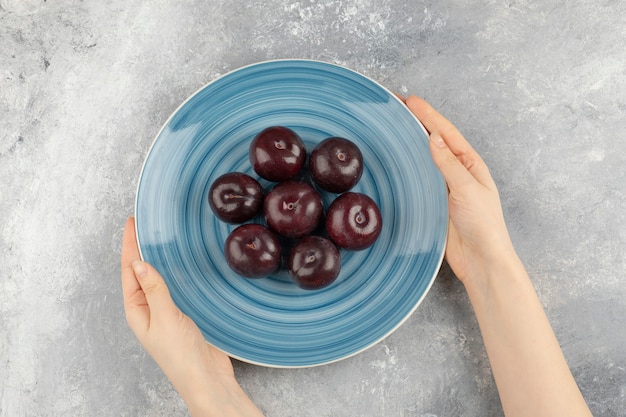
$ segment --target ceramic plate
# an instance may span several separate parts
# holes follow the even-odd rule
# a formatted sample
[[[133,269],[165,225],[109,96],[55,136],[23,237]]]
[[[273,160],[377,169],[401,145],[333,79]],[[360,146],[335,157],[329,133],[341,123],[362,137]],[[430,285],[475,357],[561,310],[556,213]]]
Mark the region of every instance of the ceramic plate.
[[[200,89],[178,108],[159,132],[146,158],[139,180],[136,199],[136,229],[142,257],[162,274],[177,305],[198,324],[207,341],[236,359],[260,365],[278,367],[304,367],[330,363],[352,356],[379,342],[400,326],[414,311],[431,287],[442,261],[447,227],[447,196],[444,182],[430,157],[426,132],[418,121],[394,95],[371,79],[343,67],[317,61],[281,60],[259,63],[230,72]],[[377,242],[366,250],[355,252],[342,251],[342,271],[332,286],[316,291],[298,289],[283,271],[263,279],[244,279],[230,270],[223,256],[223,243],[234,226],[221,223],[211,212],[207,197],[210,185],[218,176],[231,171],[245,172],[257,178],[248,161],[248,145],[256,133],[271,125],[283,125],[295,130],[302,138],[309,151],[321,140],[329,136],[342,136],[355,142],[361,148],[365,167],[361,180],[353,190],[367,194],[378,203],[383,217],[383,230]],[[335,195],[324,194],[324,201],[329,204]],[[267,190],[272,184],[260,181]]]

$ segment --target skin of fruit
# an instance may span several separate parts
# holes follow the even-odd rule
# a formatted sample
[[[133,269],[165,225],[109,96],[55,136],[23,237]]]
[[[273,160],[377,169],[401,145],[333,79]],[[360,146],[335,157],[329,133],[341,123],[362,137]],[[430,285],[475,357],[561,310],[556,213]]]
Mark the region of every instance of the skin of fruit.
[[[222,221],[232,224],[243,223],[253,218],[261,210],[263,199],[263,189],[259,183],[253,178],[246,174],[238,172],[231,172],[218,177],[211,185],[208,195],[209,204],[216,217]]]
[[[266,194],[263,206],[264,217],[270,229],[287,238],[300,238],[310,233],[317,228],[323,216],[323,202],[319,193],[307,182],[291,180],[279,183]]]
[[[333,201],[329,207],[326,219],[326,230],[331,240],[339,247],[349,250],[362,250],[371,246],[377,239],[382,229],[382,219],[379,208],[373,200],[365,194],[352,192],[347,192],[342,194]]]
[[[330,137],[319,143],[314,149],[311,154],[309,162],[309,167],[312,179],[319,186],[327,191],[335,193],[341,193],[347,191],[355,186],[361,178],[363,170],[363,160],[361,151],[356,144],[347,139],[339,137]]]
[[[290,179],[297,175],[303,166],[306,160],[306,150],[303,142],[297,133],[287,127],[279,126],[273,126],[263,130],[253,138],[250,144],[249,151],[249,156],[250,162],[255,172],[261,177],[270,181],[280,182]]]
[[[304,289],[321,289],[333,283],[339,275],[341,267],[341,260],[339,251],[333,242],[328,239],[318,236],[310,235],[301,239],[294,245],[290,251],[288,264],[289,274],[294,283]]]
[[[281,249],[279,241],[276,235],[265,226],[258,224],[245,224],[238,227],[231,232],[227,238],[224,247],[224,253],[227,263],[233,271],[242,276],[248,278],[261,278],[272,274],[280,267],[281,261]]]

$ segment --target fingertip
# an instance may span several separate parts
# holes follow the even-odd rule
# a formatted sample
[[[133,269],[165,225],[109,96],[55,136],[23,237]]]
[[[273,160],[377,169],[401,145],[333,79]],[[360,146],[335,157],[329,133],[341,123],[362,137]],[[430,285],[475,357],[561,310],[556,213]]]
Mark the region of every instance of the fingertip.
[[[127,237],[125,236],[131,233],[129,232],[134,232],[134,217],[128,217],[125,223],[124,228],[124,236]]]
[[[420,105],[427,104],[427,102],[423,99],[413,94],[410,95],[406,97],[406,104],[410,107],[415,107]]]
[[[431,141],[430,149],[434,163],[441,173],[450,190],[460,189],[470,183],[475,182],[472,176],[458,158],[450,149],[445,142],[443,147],[438,146],[435,141],[437,140],[436,136]]]
[[[438,132],[432,132],[429,136],[429,148],[433,161],[439,170],[445,175],[445,166],[446,162],[452,160],[457,159],[456,157],[450,149],[440,133]]]
[[[149,304],[151,304],[150,298],[154,299],[155,297],[159,298],[163,296],[169,297],[169,292],[166,284],[163,278],[157,270],[153,266],[146,262],[139,260],[134,260],[131,265],[132,268],[139,285],[148,299]]]
[[[436,147],[441,149],[445,149],[447,146],[442,136],[437,132],[432,132],[430,135],[430,140]]]
[[[122,245],[122,250],[121,257],[122,267],[126,267],[130,266],[133,261],[137,259],[141,259],[137,242],[136,238],[135,223],[134,217],[129,217],[126,222],[125,227],[123,232]]]
[[[139,278],[144,276],[147,272],[147,267],[145,263],[139,260],[134,260],[131,265],[136,277]]]
[[[126,220],[124,227],[124,235],[134,235],[135,233],[135,219],[133,216],[129,216]]]

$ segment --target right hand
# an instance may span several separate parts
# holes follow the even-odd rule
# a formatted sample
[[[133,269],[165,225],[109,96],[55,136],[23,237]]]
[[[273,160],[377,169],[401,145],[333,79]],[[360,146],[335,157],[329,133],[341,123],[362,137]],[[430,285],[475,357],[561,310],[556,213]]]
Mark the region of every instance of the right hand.
[[[405,101],[408,108],[422,123],[430,134],[430,149],[434,162],[441,172],[448,186],[449,216],[449,228],[445,258],[457,277],[465,284],[470,280],[479,280],[486,277],[488,268],[500,259],[512,256],[516,257],[505,222],[497,189],[486,165],[477,152],[473,149],[454,125],[440,114],[424,100],[415,96],[409,96]]]

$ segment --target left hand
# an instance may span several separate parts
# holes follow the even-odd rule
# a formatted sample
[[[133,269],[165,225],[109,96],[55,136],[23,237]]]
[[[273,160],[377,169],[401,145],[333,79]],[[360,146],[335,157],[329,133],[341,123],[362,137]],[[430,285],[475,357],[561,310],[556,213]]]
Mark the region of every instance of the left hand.
[[[121,261],[122,285],[127,322],[140,342],[160,367],[186,402],[194,416],[194,409],[207,411],[207,403],[219,414],[225,407],[251,405],[258,412],[241,389],[235,379],[232,363],[227,355],[206,342],[198,326],[176,306],[162,277],[151,265],[141,260],[135,234],[135,221],[132,217],[127,220],[124,232]]]

